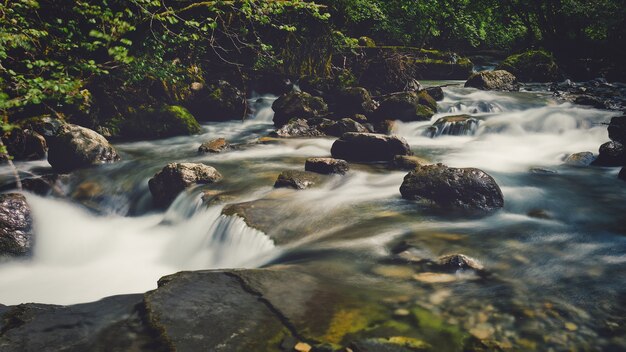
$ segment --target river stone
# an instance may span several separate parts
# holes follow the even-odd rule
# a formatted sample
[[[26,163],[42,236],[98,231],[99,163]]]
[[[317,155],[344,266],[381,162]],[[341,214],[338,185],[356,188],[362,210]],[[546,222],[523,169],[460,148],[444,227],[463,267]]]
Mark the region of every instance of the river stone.
[[[330,121],[324,124],[320,124],[319,129],[324,133],[331,136],[339,137],[346,133],[350,132],[363,133],[368,133],[370,132],[366,127],[350,118],[344,118],[338,121]]]
[[[12,255],[17,256],[26,255],[31,252],[33,239],[31,211],[26,199],[22,194],[13,193],[7,194],[0,194],[0,255]]]
[[[422,158],[416,156],[400,155],[395,155],[390,165],[393,169],[404,170],[412,170],[418,167],[425,165],[430,164],[430,162]]]
[[[40,134],[34,131],[26,129],[23,130],[18,128],[13,130],[8,134],[2,138],[2,140],[7,149],[9,155],[15,160],[38,160],[46,158],[46,153],[48,149],[45,138]]]
[[[428,121],[437,111],[437,102],[429,95],[424,91],[420,92],[402,92],[390,94],[382,97],[379,108],[376,111],[375,117],[377,121],[382,121],[388,119],[406,121]]]
[[[324,174],[345,174],[349,169],[349,165],[345,160],[329,158],[308,158],[305,163],[305,170],[317,173]]]
[[[437,266],[444,270],[455,272],[459,270],[471,270],[480,271],[484,270],[483,265],[477,260],[463,254],[454,254],[450,255],[445,255],[438,258],[436,262]]]
[[[608,127],[609,137],[611,140],[622,143],[622,144],[626,143],[626,115],[621,116],[617,116],[612,118]]]
[[[290,92],[280,97],[273,103],[272,108],[275,112],[273,120],[275,127],[281,127],[287,123],[292,119],[303,119],[307,120],[316,117],[324,115],[328,112],[328,107],[322,98],[313,96],[305,92]]]
[[[48,161],[56,172],[62,173],[89,166],[119,161],[120,158],[115,149],[103,136],[92,130],[79,126],[71,124],[66,124],[59,128],[58,133],[48,139],[49,146]]]
[[[567,157],[564,162],[566,165],[573,166],[587,166],[591,165],[596,158],[595,157],[593,153],[589,152],[582,152],[578,153],[572,154]]]
[[[333,104],[332,105],[331,110],[336,116],[341,117],[349,116],[359,114],[367,115],[372,113],[377,107],[368,90],[362,87],[352,87],[348,88],[344,88],[337,91],[332,97]]]
[[[465,83],[465,87],[471,87],[483,90],[494,90],[515,91],[519,90],[519,86],[517,82],[517,78],[509,72],[502,70],[498,70],[494,71],[485,71],[473,74],[469,78]]]
[[[332,157],[349,161],[371,162],[378,161],[390,161],[397,155],[411,155],[412,153],[408,144],[404,138],[395,136],[389,136],[381,134],[365,133],[346,133],[332,145],[331,151]]]
[[[599,154],[595,161],[593,161],[592,165],[597,166],[606,166],[610,167],[621,166],[626,166],[626,151],[622,143],[615,141],[611,141],[601,145],[599,150]]]
[[[453,168],[440,164],[423,166],[418,168],[406,175],[400,189],[403,199],[422,200],[431,202],[442,208],[451,208],[474,211],[492,211],[503,207],[504,203],[503,195],[499,187],[493,178],[481,170],[473,168]]]
[[[310,125],[305,119],[293,119],[281,127],[276,130],[272,135],[283,138],[313,137],[317,137],[324,136],[324,133],[319,130],[318,126],[314,126]]]
[[[281,173],[278,177],[274,185],[275,188],[290,188],[300,190],[305,189],[320,183],[321,177],[317,174],[312,172],[295,170],[286,170]]]
[[[230,146],[228,142],[223,138],[217,138],[201,144],[201,145],[198,150],[199,153],[219,153],[229,148]]]
[[[426,92],[436,101],[442,101],[444,98],[444,93],[442,87],[437,86],[435,87],[430,87],[425,89]]]
[[[96,351],[124,352],[128,351],[147,352],[163,352],[171,350],[159,340],[155,333],[146,327],[142,318],[143,314],[138,307],[142,305],[143,294],[133,294],[108,297],[96,302],[66,306],[26,303],[8,308],[1,318],[7,325],[1,326],[0,337],[0,351],[9,352],[67,351],[68,352]]]
[[[170,163],[157,173],[149,181],[149,188],[156,206],[164,207],[168,206],[177,197],[179,193],[192,186],[199,184],[204,184],[213,183],[221,180],[222,176],[216,169],[208,165],[193,163]]]

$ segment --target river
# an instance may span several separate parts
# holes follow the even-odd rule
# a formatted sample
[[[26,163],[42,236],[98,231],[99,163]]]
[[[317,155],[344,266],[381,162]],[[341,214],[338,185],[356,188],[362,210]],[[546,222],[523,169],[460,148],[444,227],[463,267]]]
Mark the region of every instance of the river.
[[[249,120],[205,124],[201,135],[115,145],[124,161],[75,172],[60,185],[67,197],[43,197],[27,194],[33,213],[36,237],[33,258],[0,263],[0,303],[9,305],[30,302],[69,304],[92,301],[111,295],[143,292],[155,288],[159,277],[183,270],[291,265],[319,277],[341,277],[347,283],[377,291],[407,292],[421,307],[478,335],[486,334],[500,341],[511,341],[517,346],[592,349],[613,346],[611,329],[623,324],[626,300],[626,188],[617,177],[618,168],[574,167],[562,164],[565,157],[573,152],[596,151],[608,138],[606,124],[615,113],[554,101],[545,86],[530,86],[532,92],[486,92],[462,87],[458,82],[422,82],[428,84],[457,84],[444,88],[445,99],[439,103],[439,113],[429,122],[396,123],[394,133],[405,138],[417,156],[454,167],[477,167],[493,176],[504,192],[505,209],[480,218],[430,212],[429,208],[401,199],[399,189],[406,172],[392,171],[381,165],[354,165],[346,176],[332,176],[322,187],[299,191],[273,188],[273,182],[282,169],[303,169],[305,158],[329,156],[333,138],[292,139],[255,143],[272,130],[271,96],[250,99],[254,110]],[[177,161],[206,163],[218,169],[225,179],[216,185],[198,187],[184,193],[165,212],[153,209],[147,180],[168,163]],[[430,258],[460,252],[481,261],[489,275],[487,279],[458,277],[454,282],[434,284],[413,279],[417,269],[390,260],[392,250],[402,241],[412,244],[415,257]],[[257,201],[271,229],[265,233],[248,227],[242,219],[221,215],[224,204],[205,205],[202,200],[204,190],[224,190],[225,204]],[[440,117],[462,113],[472,115],[479,123],[464,135],[427,136],[426,129]],[[219,137],[242,146],[220,154],[199,155],[196,150],[202,142]],[[30,172],[43,173],[50,167],[46,161],[16,163],[25,176]],[[1,181],[10,182],[10,170],[2,166]]]

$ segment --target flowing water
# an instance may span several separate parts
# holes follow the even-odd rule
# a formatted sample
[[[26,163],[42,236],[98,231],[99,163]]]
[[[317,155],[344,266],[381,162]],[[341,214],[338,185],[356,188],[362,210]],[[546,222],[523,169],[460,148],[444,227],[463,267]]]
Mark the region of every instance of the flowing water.
[[[615,336],[623,336],[626,312],[626,219],[626,187],[617,178],[618,168],[565,167],[562,160],[571,153],[596,150],[609,139],[605,124],[615,113],[556,102],[545,90],[512,93],[486,92],[452,86],[444,89],[446,98],[438,104],[440,113],[427,122],[396,123],[394,132],[406,139],[418,156],[453,167],[479,167],[493,176],[504,191],[505,209],[481,218],[435,213],[423,206],[401,199],[398,189],[406,172],[390,171],[383,165],[354,165],[346,176],[332,176],[320,187],[302,191],[273,189],[273,182],[283,169],[302,169],[307,157],[328,156],[334,139],[322,138],[256,142],[272,130],[271,96],[250,100],[254,110],[249,120],[206,124],[202,135],[116,145],[124,160],[120,163],[81,170],[62,180],[61,191],[69,197],[41,197],[29,193],[37,237],[32,259],[0,263],[0,304],[31,302],[68,304],[91,301],[110,295],[155,289],[158,278],[176,271],[213,268],[253,267],[288,264],[320,277],[339,279],[362,288],[408,295],[414,302],[450,323],[457,324],[479,336],[488,336],[503,344],[523,349],[541,346],[559,349],[626,348]],[[166,212],[153,209],[146,181],[166,164],[177,161],[212,164],[225,176],[217,185],[197,187],[181,194]],[[402,241],[410,242],[419,257],[432,259],[444,254],[463,253],[481,261],[490,277],[476,281],[460,276],[452,283],[430,283],[412,279],[419,269],[390,261],[391,250]],[[478,123],[460,136],[441,134],[433,138],[425,131],[441,117],[469,113]],[[254,201],[267,233],[251,228],[240,218],[221,215],[224,205]],[[197,155],[197,147],[204,141],[222,136],[239,147],[221,154]],[[45,173],[49,165],[45,162],[17,163],[24,176],[30,172]],[[221,192],[223,203],[204,203],[201,197]],[[9,183],[10,171],[4,168],[0,177]]]

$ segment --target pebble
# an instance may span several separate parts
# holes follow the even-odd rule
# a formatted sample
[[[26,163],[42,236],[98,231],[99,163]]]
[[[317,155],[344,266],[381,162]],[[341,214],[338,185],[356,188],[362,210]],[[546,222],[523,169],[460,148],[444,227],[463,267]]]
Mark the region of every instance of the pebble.
[[[422,282],[431,283],[448,283],[456,281],[457,277],[455,275],[438,273],[428,272],[424,272],[426,273],[422,273],[414,275],[413,276],[414,279]]]
[[[414,272],[412,268],[404,266],[381,265],[374,268],[373,271],[376,274],[390,278],[405,279],[411,278],[413,276]]]
[[[482,323],[484,324],[479,324],[475,327],[469,330],[470,333],[477,338],[482,340],[490,338],[494,333],[495,329],[489,324]]]
[[[403,317],[408,316],[410,315],[410,311],[406,309],[400,308],[402,309],[396,309],[393,314],[394,316],[399,317]]]
[[[565,322],[565,327],[570,331],[576,331],[578,329],[577,325],[573,324],[575,323],[568,322],[566,324]]]
[[[295,346],[294,349],[295,351],[302,352],[309,352],[312,350],[312,346],[306,343],[302,342],[298,342]]]

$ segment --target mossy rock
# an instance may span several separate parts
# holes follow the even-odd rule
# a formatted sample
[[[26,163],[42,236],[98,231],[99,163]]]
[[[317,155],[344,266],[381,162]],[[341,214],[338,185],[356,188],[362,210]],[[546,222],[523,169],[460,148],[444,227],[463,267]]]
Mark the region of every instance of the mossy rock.
[[[160,108],[149,108],[145,110],[134,112],[129,118],[122,121],[119,126],[120,135],[124,138],[129,139],[154,139],[165,138],[182,135],[190,135],[200,133],[201,127],[193,115],[185,107],[174,105],[167,105]]]
[[[365,36],[361,36],[358,40],[358,44],[363,47],[371,48],[376,47],[376,43],[372,38]]]
[[[523,53],[509,56],[496,68],[499,70],[505,70],[515,75],[520,82],[550,82],[558,80],[562,78],[557,64],[554,57],[550,52],[543,50],[531,50]]]

